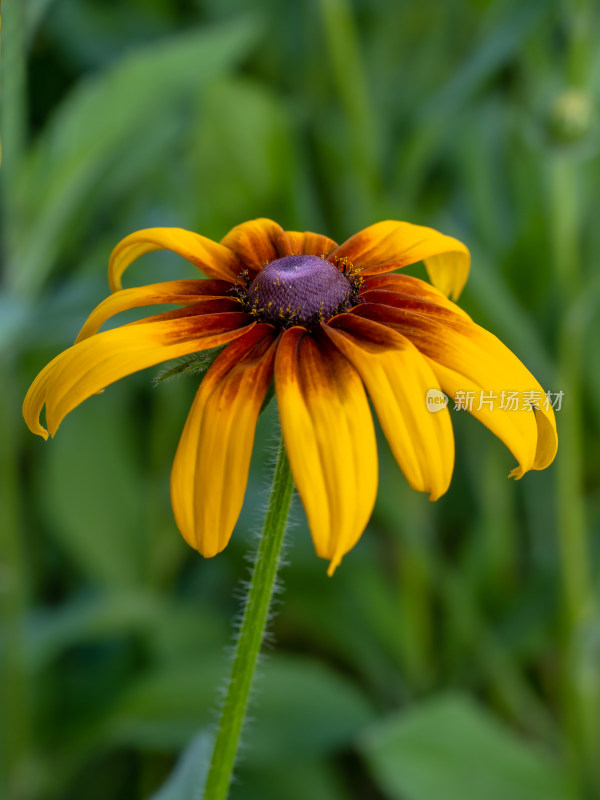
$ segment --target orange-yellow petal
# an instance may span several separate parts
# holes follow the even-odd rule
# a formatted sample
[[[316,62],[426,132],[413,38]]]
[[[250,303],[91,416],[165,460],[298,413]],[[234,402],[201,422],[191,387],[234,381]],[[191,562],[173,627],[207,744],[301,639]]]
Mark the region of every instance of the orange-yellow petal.
[[[405,336],[371,321],[352,314],[341,314],[322,328],[353,365],[362,379],[372,400],[383,430],[398,463],[412,488],[429,493],[432,501],[448,491],[454,464],[454,437],[449,413],[446,407],[433,413],[428,410],[426,400],[427,390],[440,388],[437,380],[426,360]]]
[[[240,321],[243,315],[244,321],[249,323],[253,318],[248,314],[240,311],[241,306],[238,300],[233,297],[202,298],[197,302],[189,305],[152,315],[127,324],[134,325],[149,323],[161,322],[169,320],[183,320],[187,318],[206,316],[216,314],[229,313],[236,313],[240,315]]]
[[[213,557],[226,546],[239,516],[246,487],[257,418],[273,373],[277,331],[270,325],[259,324],[224,350],[214,362],[200,385],[179,443],[171,474],[171,498],[177,524],[186,541],[206,557]]]
[[[468,249],[458,240],[440,233],[434,229],[405,222],[391,221],[383,221],[370,226],[351,237],[330,255],[330,259],[347,257],[364,276],[386,273],[423,260],[432,283],[447,296],[458,297],[467,279],[470,265],[470,255]]]
[[[332,574],[342,558],[358,541],[371,515],[377,491],[377,456],[373,422],[362,382],[356,370],[325,336],[314,336],[297,327],[284,331],[278,348],[275,365],[275,381],[282,432],[293,476],[306,513],[317,554],[331,561],[328,573]]]
[[[466,320],[470,320],[469,316],[460,310],[458,306],[448,300],[443,305],[435,300],[427,299],[417,296],[384,289],[368,289],[360,292],[360,298],[363,303],[376,304],[383,307],[388,306],[398,309],[403,312],[420,315],[438,320],[455,318],[460,317]]]
[[[179,228],[149,228],[132,233],[119,242],[112,252],[109,263],[109,284],[112,292],[121,289],[121,279],[123,274],[133,261],[146,253],[158,250],[171,250],[191,262],[210,278],[222,279],[230,283],[234,282],[240,270],[236,257],[228,248],[196,233]]]
[[[120,290],[109,296],[104,300],[91,312],[79,333],[76,341],[80,341],[96,333],[104,322],[113,316],[123,311],[148,305],[162,304],[191,305],[203,300],[213,299],[224,296],[231,287],[230,283],[218,280],[191,279],[153,284],[129,289]]]
[[[59,355],[40,372],[27,393],[23,407],[24,417],[31,431],[47,438],[47,431],[39,424],[39,416],[45,403],[48,432],[54,435],[64,417],[74,408],[86,399],[122,377],[167,360],[221,345],[236,339],[256,323],[248,323],[248,316],[242,313],[230,312],[147,323],[135,323],[97,334],[74,345]]]
[[[323,235],[309,232],[304,232],[286,231],[286,235],[290,245],[291,250],[293,254],[303,254],[321,256],[327,256],[338,247],[337,243],[333,240]]]
[[[234,227],[220,242],[229,248],[236,254],[241,266],[255,273],[261,270],[265,265],[279,258],[295,254],[326,256],[337,248],[337,243],[328,237],[310,232],[284,231],[280,225],[268,218],[257,218]]]
[[[448,309],[465,318],[470,319],[469,315],[461,308],[446,297],[443,293],[427,282],[406,274],[388,273],[384,274],[365,277],[360,293],[362,298],[367,302],[374,302],[401,307],[412,299],[423,300]],[[377,295],[372,295],[371,292],[377,292]]]
[[[554,414],[541,386],[516,356],[495,336],[474,323],[446,309],[441,309],[438,317],[378,304],[366,303],[354,309],[353,313],[387,325],[408,337],[421,353],[427,357],[443,391],[454,398],[458,397],[465,401],[467,409],[505,443],[520,464],[510,475],[519,478],[530,469],[543,469],[553,461],[557,447],[557,435]],[[510,403],[514,392],[518,398],[515,410]],[[474,401],[469,406],[469,397]]]
[[[241,224],[235,227],[221,240],[221,244],[234,253],[242,267],[255,272],[261,271],[265,264],[281,257],[293,254],[290,244],[285,232],[280,225],[269,219],[259,218]]]

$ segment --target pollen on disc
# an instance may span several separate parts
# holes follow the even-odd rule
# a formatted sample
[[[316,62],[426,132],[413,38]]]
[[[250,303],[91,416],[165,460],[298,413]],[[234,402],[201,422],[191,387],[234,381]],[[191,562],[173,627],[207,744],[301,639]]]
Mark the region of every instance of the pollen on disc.
[[[253,280],[248,290],[249,303],[258,310],[262,319],[275,322],[292,320],[299,324],[314,322],[320,319],[327,319],[336,313],[352,293],[353,287],[350,281],[335,265],[323,258],[312,255],[293,255],[278,259],[268,264]]]

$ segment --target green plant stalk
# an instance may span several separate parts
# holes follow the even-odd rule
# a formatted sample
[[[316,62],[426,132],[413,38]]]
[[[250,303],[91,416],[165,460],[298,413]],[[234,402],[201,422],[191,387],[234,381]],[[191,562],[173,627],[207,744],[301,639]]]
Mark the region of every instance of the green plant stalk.
[[[563,24],[568,34],[569,42],[566,61],[566,71],[570,85],[581,89],[585,87],[593,68],[593,61],[596,50],[596,27],[594,23],[595,8],[594,3],[589,0],[571,0],[563,4]]]
[[[560,390],[565,392],[559,417],[561,454],[557,461],[559,535],[562,551],[563,579],[567,622],[570,629],[580,622],[592,595],[584,500],[583,496],[581,406],[582,333],[569,314],[569,305],[578,301],[580,292],[578,227],[577,222],[575,165],[567,158],[557,156],[551,166],[551,182],[553,246],[559,292],[567,307],[558,331],[558,346]]]
[[[264,636],[294,486],[284,445],[281,439],[266,516],[254,566],[236,646],[227,692],[221,711],[218,729],[204,792],[204,800],[225,800],[228,792],[258,656]]]
[[[5,281],[13,263],[21,230],[17,186],[25,144],[27,111],[26,106],[26,88],[23,19],[24,10],[22,0],[1,0],[2,26],[0,44],[0,78],[1,82],[0,103],[0,134],[2,149],[2,164],[0,172],[1,186],[1,200],[3,219],[4,259]]]
[[[558,288],[566,309],[558,330],[558,390],[564,392],[561,411],[557,413],[559,429],[560,447],[556,464],[558,537],[561,554],[563,592],[563,617],[566,659],[563,669],[564,674],[563,697],[565,720],[572,761],[583,796],[599,796],[594,792],[600,792],[600,775],[597,764],[597,749],[600,745],[598,724],[591,721],[590,715],[595,709],[597,686],[593,686],[586,678],[585,654],[581,647],[588,621],[594,614],[594,597],[589,555],[590,551],[583,488],[582,380],[584,332],[580,315],[569,313],[578,303],[581,289],[578,208],[577,164],[568,156],[556,155],[551,164],[551,226]]]
[[[326,50],[330,59],[334,86],[347,126],[345,133],[349,138],[354,173],[356,177],[353,200],[357,224],[371,215],[378,199],[377,188],[379,169],[378,137],[375,122],[376,118],[370,101],[367,80],[357,30],[350,3],[346,0],[319,0],[318,6],[326,42]]]
[[[18,434],[15,428],[15,410],[18,406],[16,389],[13,378],[14,361],[0,356],[0,378],[3,389],[0,395],[0,473],[0,550],[3,562],[0,584],[0,626],[3,630],[4,644],[0,661],[0,705],[2,709],[0,729],[0,796],[10,799],[20,796],[22,775],[26,774],[26,763],[30,753],[30,742],[32,733],[29,673],[24,640],[25,615],[28,599],[28,574],[20,511],[18,470]]]
[[[454,625],[454,641],[460,649],[460,659],[464,660],[464,644],[477,643],[472,651],[480,667],[495,703],[523,729],[533,734],[550,747],[558,746],[561,740],[559,729],[552,715],[515,662],[515,658],[481,611],[481,605],[473,595],[472,590],[461,571],[447,564],[441,564],[437,575],[440,597]]]
[[[32,731],[29,672],[24,641],[24,621],[28,600],[28,573],[22,528],[18,474],[19,454],[19,438],[15,423],[19,392],[15,384],[16,359],[13,353],[0,353],[0,443],[0,549],[3,561],[0,585],[0,624],[4,633],[4,645],[0,665],[0,704],[2,708],[2,722],[0,726],[0,796],[8,798],[22,797],[29,792],[27,761],[30,756]],[[18,199],[18,185],[25,144],[27,119],[24,38],[24,4],[19,0],[1,0],[2,29],[0,36],[0,137],[2,148],[2,162],[0,170],[0,206],[2,213],[2,269],[0,273],[0,287],[8,283],[15,264],[17,246],[22,229]]]
[[[404,651],[404,669],[413,686],[422,692],[435,684],[437,667],[435,635],[433,587],[435,583],[435,555],[431,540],[431,508],[419,501],[423,499],[411,490],[401,500],[407,524],[403,527],[397,560],[398,566],[398,576],[395,582],[399,610],[402,615],[402,634],[401,639]]]

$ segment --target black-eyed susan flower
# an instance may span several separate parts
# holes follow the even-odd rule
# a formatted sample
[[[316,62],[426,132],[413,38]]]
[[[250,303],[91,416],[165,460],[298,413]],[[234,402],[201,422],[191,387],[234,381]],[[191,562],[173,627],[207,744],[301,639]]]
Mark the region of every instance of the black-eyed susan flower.
[[[179,228],[154,228],[133,233],[118,244],[110,258],[109,277],[112,294],[91,313],[74,344],[45,367],[32,384],[24,403],[24,416],[32,432],[48,437],[38,418],[45,403],[47,430],[54,435],[64,417],[85,399],[122,377],[164,361],[224,345],[200,384],[176,452],[171,477],[171,495],[176,523],[188,543],[209,558],[225,548],[238,518],[246,487],[257,418],[273,377],[285,447],[318,555],[330,560],[330,574],[359,539],[371,515],[377,491],[378,473],[375,433],[368,395],[395,457],[411,486],[436,500],[448,489],[454,464],[453,430],[447,407],[431,413],[425,399],[430,389],[453,396],[459,392],[516,393],[531,400],[515,408],[474,403],[467,409],[505,443],[519,463],[510,475],[521,477],[527,470],[544,468],[553,460],[557,445],[554,416],[537,381],[514,354],[447,298],[459,295],[469,272],[469,252],[461,242],[431,229],[403,222],[385,221],[366,228],[340,245],[323,235],[285,231],[272,220],[259,219],[236,226],[220,243]],[[142,254],[161,249],[172,250],[194,264],[207,276],[123,289],[120,280],[128,266]],[[99,333],[100,326],[120,311],[154,304],[172,304],[180,307]],[[418,261],[424,261],[431,284],[395,271]]]

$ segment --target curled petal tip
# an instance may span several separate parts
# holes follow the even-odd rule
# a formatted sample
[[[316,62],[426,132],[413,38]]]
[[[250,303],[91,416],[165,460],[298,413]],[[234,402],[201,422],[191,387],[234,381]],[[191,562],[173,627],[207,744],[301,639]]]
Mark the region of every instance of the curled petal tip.
[[[332,577],[335,571],[341,562],[341,556],[335,556],[331,561],[328,567],[327,572],[328,577]]]
[[[31,425],[27,423],[29,428],[31,432],[41,437],[46,441],[50,438],[49,432],[42,425],[38,423],[35,425]]]
[[[446,493],[448,486],[446,489],[433,491],[429,494],[428,499],[431,503],[436,501]]]

